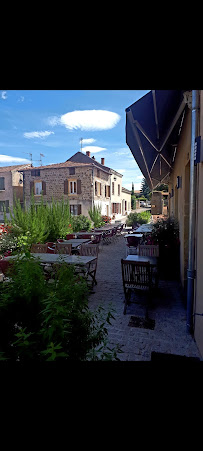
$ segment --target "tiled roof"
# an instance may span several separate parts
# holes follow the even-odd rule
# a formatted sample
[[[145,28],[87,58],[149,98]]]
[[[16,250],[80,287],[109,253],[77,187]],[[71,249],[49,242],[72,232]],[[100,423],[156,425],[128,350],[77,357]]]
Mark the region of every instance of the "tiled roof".
[[[38,166],[33,166],[30,168],[23,169],[26,171],[26,170],[35,169],[51,169],[67,167],[75,167],[88,166],[91,164],[83,163],[79,163],[66,161],[66,162],[52,164],[48,165]]]
[[[28,164],[22,165],[21,163],[21,165],[5,166],[1,166],[0,168],[0,172],[7,172],[15,170],[17,171],[19,170],[23,170],[23,169],[28,167],[30,165]]]

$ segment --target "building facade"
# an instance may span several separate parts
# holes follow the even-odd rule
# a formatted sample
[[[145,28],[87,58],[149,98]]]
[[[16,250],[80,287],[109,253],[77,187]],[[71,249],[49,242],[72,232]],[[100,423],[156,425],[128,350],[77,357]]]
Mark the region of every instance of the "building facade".
[[[15,198],[20,200],[21,204],[23,204],[23,174],[22,170],[30,166],[31,165],[16,165],[14,166],[0,167],[0,222],[4,222],[4,206],[6,210],[6,214],[8,218],[10,217],[9,208],[13,211],[13,207],[15,200]]]
[[[123,191],[122,186],[122,175],[104,165],[104,158],[100,164],[93,158],[78,151],[76,154],[64,163],[28,168],[23,171],[23,188],[25,205],[29,205],[32,192],[36,203],[40,202],[42,192],[45,202],[52,203],[52,198],[59,201],[63,198],[69,200],[70,210],[73,215],[77,215],[81,214],[87,216],[89,210],[96,206],[100,207],[102,215],[118,218],[130,211],[130,205],[131,193],[127,190]]]
[[[126,109],[126,136],[127,142],[151,189],[155,190],[158,184],[167,183],[169,188],[168,211],[169,216],[176,219],[179,225],[180,257],[180,280],[183,290],[186,308],[186,327],[188,332],[193,334],[200,352],[203,358],[203,228],[203,90],[166,90],[164,91],[152,91]]]

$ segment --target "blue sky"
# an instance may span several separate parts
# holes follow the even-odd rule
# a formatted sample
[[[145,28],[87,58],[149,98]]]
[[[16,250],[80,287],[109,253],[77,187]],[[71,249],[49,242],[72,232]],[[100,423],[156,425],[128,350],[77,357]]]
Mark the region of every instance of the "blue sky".
[[[64,162],[80,149],[80,139],[84,138],[82,143],[84,154],[88,149],[99,163],[102,157],[105,158],[105,165],[123,173],[122,186],[131,189],[133,181],[135,189],[139,189],[143,177],[126,143],[125,130],[126,113],[124,109],[149,92],[149,90],[0,90],[0,166],[5,166],[30,162],[30,152],[32,156],[34,166],[40,166],[40,153],[44,155],[42,159],[42,165]]]

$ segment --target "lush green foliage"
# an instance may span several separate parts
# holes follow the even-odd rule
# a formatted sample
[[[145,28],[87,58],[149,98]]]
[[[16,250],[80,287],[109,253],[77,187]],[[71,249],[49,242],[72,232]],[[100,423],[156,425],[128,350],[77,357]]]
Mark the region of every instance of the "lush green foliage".
[[[138,224],[142,225],[140,224],[148,223],[150,219],[151,215],[150,211],[149,210],[138,213],[130,213],[127,217],[126,222],[127,226],[131,226],[134,227],[138,225]]]
[[[150,189],[145,178],[142,179],[141,188],[141,192],[144,197],[148,199],[149,199],[149,195],[151,190]]]
[[[36,242],[44,243],[48,241],[54,241],[58,238],[64,238],[68,232],[72,232],[72,224],[71,226],[72,218],[70,212],[69,203],[67,199],[66,203],[63,199],[60,201],[55,201],[53,198],[51,204],[45,203],[44,205],[43,196],[41,196],[41,200],[39,204],[35,205],[34,197],[32,194],[30,205],[22,209],[19,199],[16,201],[13,210],[13,214],[10,209],[11,222],[11,228],[10,237],[17,237],[18,242],[17,246],[21,249],[21,240],[26,241],[28,247],[33,243],[38,243]]]
[[[82,230],[89,231],[91,230],[92,224],[91,220],[87,217],[83,215],[78,215],[80,216],[72,216],[71,219],[72,228],[73,232],[78,232]]]
[[[101,226],[105,224],[103,220],[102,219],[101,211],[101,207],[97,206],[94,206],[93,209],[88,210],[88,213],[90,217],[94,224],[95,229],[96,228]]]
[[[174,218],[170,217],[166,219],[160,219],[155,223],[153,225],[153,229],[151,235],[154,241],[155,242],[159,243],[161,245],[173,245],[179,242],[179,228],[178,221]]]
[[[112,310],[105,312],[101,307],[94,312],[90,311],[88,307],[88,290],[86,280],[78,274],[75,268],[62,263],[55,268],[55,278],[51,284],[46,282],[42,266],[28,252],[25,257],[19,256],[13,263],[10,273],[10,280],[0,283],[0,360],[5,360],[25,362],[33,361],[76,360],[102,360],[117,359],[118,348],[109,346],[107,326],[113,317]]]

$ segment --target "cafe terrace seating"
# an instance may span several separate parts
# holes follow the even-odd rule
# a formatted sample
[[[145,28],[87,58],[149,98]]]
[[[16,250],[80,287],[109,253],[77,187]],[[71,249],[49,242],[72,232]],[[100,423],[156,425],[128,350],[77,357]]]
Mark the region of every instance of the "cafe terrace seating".
[[[57,242],[55,246],[54,253],[57,254],[66,254],[71,255],[72,251],[72,244],[66,243],[68,244],[60,243]]]
[[[138,245],[137,251],[138,255],[143,256],[159,257],[159,245]]]
[[[97,262],[99,250],[99,245],[90,243],[92,244],[87,243],[89,244],[83,244],[81,245],[79,250],[79,254],[85,256],[95,256],[96,258],[90,265],[88,271],[89,274],[92,280],[91,282],[92,282],[91,286],[93,289],[93,285],[96,284],[97,284],[96,277]]]
[[[125,304],[123,313],[126,314],[127,307],[130,303],[132,291],[137,291],[139,294],[139,291],[146,292],[146,313],[148,310],[148,306],[150,305],[151,297],[151,292],[153,284],[152,279],[152,267],[149,262],[142,262],[130,261],[122,259],[121,258],[122,274],[123,286],[125,298],[124,302]]]
[[[135,236],[131,236],[130,234],[126,236],[126,240],[127,240],[126,244],[127,248],[126,247],[127,253],[126,251],[127,255],[130,254],[137,254],[137,249],[139,242],[139,238]]]
[[[48,247],[48,243],[43,244],[39,244],[39,243],[37,244],[32,244],[31,247],[31,253],[47,253]]]
[[[159,257],[159,245],[138,245],[137,252],[138,255],[143,256],[155,257]],[[159,271],[157,266],[153,268],[153,275],[155,278],[155,284],[156,288],[158,288],[159,278]]]

